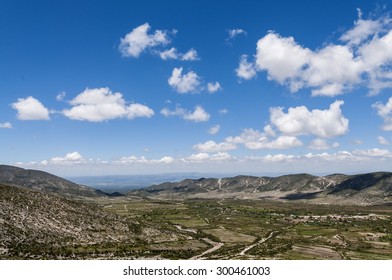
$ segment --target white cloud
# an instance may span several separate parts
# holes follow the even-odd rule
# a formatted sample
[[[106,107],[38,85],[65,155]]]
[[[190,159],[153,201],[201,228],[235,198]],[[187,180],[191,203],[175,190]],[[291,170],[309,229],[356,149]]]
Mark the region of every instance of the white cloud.
[[[289,79],[295,80],[300,73],[304,65],[308,63],[309,61],[310,50],[303,48],[295,42],[293,37],[284,38],[273,32],[270,32],[257,42],[256,65],[258,69],[267,71],[269,79],[277,80],[281,85]]]
[[[214,93],[218,91],[218,90],[222,90],[222,88],[219,82],[211,83],[210,81],[207,85],[207,89],[209,93]]]
[[[91,89],[87,88],[87,89],[74,98],[69,103],[74,106],[70,109],[63,110],[63,114],[67,117],[75,120],[97,122],[119,118],[124,118],[133,119],[139,117],[144,117],[149,118],[154,115],[154,111],[145,105],[135,103],[133,104],[127,105],[120,92],[113,93],[109,88],[97,88]]]
[[[220,115],[224,115],[228,113],[230,111],[227,109],[220,109],[219,112]]]
[[[197,154],[193,154],[182,160],[185,162],[195,162],[197,163],[215,161],[225,161],[232,160],[233,158],[229,153],[225,152],[219,152],[211,155],[207,153],[203,152]]]
[[[165,156],[163,157],[157,161],[159,162],[157,163],[162,163],[169,164],[174,162],[174,158],[169,156]]]
[[[211,127],[208,131],[209,134],[213,135],[217,134],[220,130],[220,128],[221,128],[219,124],[216,125]]]
[[[127,107],[127,113],[126,117],[129,119],[132,119],[140,117],[144,117],[149,118],[153,116],[154,115],[154,111],[148,107],[144,105],[135,103],[131,104]]]
[[[205,152],[201,152],[193,154],[187,157],[173,157],[168,155],[160,158],[147,158],[143,156],[131,156],[123,157],[109,161],[97,159],[86,159],[77,152],[68,153],[64,156],[56,157],[39,162],[34,161],[28,162],[18,162],[14,164],[26,168],[33,168],[43,170],[50,172],[56,171],[61,173],[68,172],[68,176],[74,176],[68,171],[76,172],[82,170],[91,172],[98,175],[109,171],[113,174],[123,174],[123,172],[137,172],[133,174],[140,174],[140,172],[151,172],[150,174],[163,171],[168,172],[175,172],[179,167],[190,172],[195,170],[203,172],[219,172],[223,170],[227,172],[253,172],[257,173],[264,172],[274,172],[282,174],[306,172],[309,173],[334,173],[338,172],[343,173],[349,172],[352,173],[369,172],[383,170],[389,170],[392,160],[392,152],[386,149],[372,148],[372,149],[348,151],[343,150],[332,153],[322,152],[323,153],[293,154],[278,153],[261,156],[250,155],[252,156],[235,157],[226,152],[209,153]],[[86,173],[77,173],[82,175]]]
[[[358,20],[354,22],[354,27],[343,34],[340,38],[341,41],[346,42],[350,45],[358,45],[369,38],[372,35],[376,33],[380,30],[382,29],[382,22],[379,21],[381,20],[364,20],[360,18],[360,14]]]
[[[269,140],[269,139],[265,137],[261,138],[256,141],[245,142],[245,147],[246,147],[253,150],[258,149],[287,149],[302,146],[303,144],[297,137],[293,136],[290,136],[282,135],[273,140]]]
[[[157,30],[151,34],[148,33],[151,28],[149,24],[145,22],[145,24],[139,26],[135,28],[123,38],[121,38],[121,42],[119,48],[124,57],[139,57],[142,52],[149,48],[170,43],[170,40],[167,34],[167,31]]]
[[[245,35],[248,33],[245,30],[238,28],[234,29],[231,29],[227,30],[229,37],[228,39],[233,39],[239,35]]]
[[[233,137],[231,136],[226,138],[225,141],[230,142],[228,143],[243,144],[249,142],[264,141],[262,140],[266,139],[265,135],[264,135],[258,131],[250,128],[246,128],[248,129],[244,129],[241,135]]]
[[[310,111],[304,106],[294,107],[290,107],[287,113],[283,113],[283,108],[279,107],[270,108],[270,123],[282,133],[286,135],[298,136],[301,135],[314,135],[323,138],[329,138],[342,135],[348,132],[349,120],[344,117],[340,108],[345,102],[338,100],[330,105],[329,109],[325,110],[314,109]]]
[[[353,151],[353,154],[358,156],[375,157],[384,157],[391,158],[392,156],[391,152],[389,150],[385,149],[373,148],[374,149],[362,150],[357,150]]]
[[[266,72],[269,80],[273,80],[289,87],[291,92],[295,92],[303,88],[310,88],[313,95],[334,96],[347,92],[358,86],[367,86],[370,94],[376,94],[383,89],[392,87],[392,32],[391,28],[392,20],[385,16],[375,20],[365,20],[360,18],[354,23],[354,27],[345,32],[339,39],[344,44],[335,44],[331,43],[315,50],[304,47],[298,44],[293,37],[283,37],[276,33],[271,31],[266,35],[258,40],[254,64],[249,62],[242,55],[240,66],[236,70],[238,76],[248,80],[256,75],[255,70]]]
[[[388,140],[381,136],[378,136],[377,139],[379,143],[379,144],[384,145],[390,145],[390,142]]]
[[[195,72],[191,71],[185,74],[182,74],[183,69],[182,67],[180,68],[174,68],[171,76],[168,80],[169,85],[179,93],[183,94],[186,93],[194,93],[199,91],[201,83],[200,78]]]
[[[317,139],[312,140],[308,147],[309,149],[318,150],[325,150],[331,148],[325,139],[315,138]]]
[[[277,163],[282,162],[286,162],[296,158],[296,157],[292,155],[280,154],[277,154],[273,155],[267,155],[261,158],[263,161],[268,162]]]
[[[147,159],[146,157],[142,156],[138,157],[133,155],[132,156],[124,157],[122,157],[113,161],[114,164],[125,164],[123,165],[132,164],[170,164],[174,162],[175,160],[173,157],[169,156],[165,156],[159,159]]]
[[[196,154],[193,154],[186,158],[185,160],[188,161],[195,162],[208,160],[210,157],[211,156],[207,153],[200,153]]]
[[[179,55],[176,48],[172,47],[173,48],[160,52],[159,53],[159,54],[162,60],[174,59],[178,59]]]
[[[80,155],[76,150],[75,152],[67,153],[65,156],[61,157],[54,157],[48,160],[45,160],[40,163],[45,166],[50,165],[70,165],[84,163],[88,161]]]
[[[254,65],[247,60],[247,55],[242,55],[240,59],[240,63],[237,69],[235,69],[237,77],[241,78],[242,79],[249,80],[256,76],[256,70]]]
[[[233,158],[229,153],[225,152],[219,152],[210,156],[211,160],[218,161],[224,161],[233,159]]]
[[[0,123],[0,128],[12,129],[10,128],[12,128],[12,124],[10,122],[6,122],[4,123]]]
[[[377,114],[384,120],[383,130],[388,131],[392,131],[392,97],[390,97],[385,105],[383,103],[379,102],[376,103],[371,106],[377,110]]]
[[[13,109],[17,110],[17,118],[20,120],[48,120],[50,119],[49,114],[49,110],[46,108],[44,106],[40,101],[31,96],[30,96],[26,98],[19,98],[17,102],[16,102],[11,105]]]
[[[192,61],[199,60],[198,54],[196,50],[192,49],[189,50],[189,51],[184,54],[181,54],[180,59],[184,61]]]
[[[164,60],[169,60],[169,59],[185,61],[192,61],[199,60],[199,58],[196,50],[192,49],[191,49],[187,52],[185,54],[181,53],[178,52],[176,48],[173,47],[169,49],[164,51],[158,52],[159,56]]]
[[[200,106],[196,106],[194,111],[190,113],[185,114],[184,117],[185,120],[188,120],[196,122],[204,122],[209,120],[210,118],[210,114],[209,114]]]
[[[193,146],[193,149],[197,150],[201,152],[222,152],[236,149],[238,147],[233,143],[226,142],[218,143],[217,143],[211,140],[204,143],[200,143]]]
[[[336,141],[331,145],[325,140],[319,138],[330,138],[342,135],[348,132],[348,125],[349,121],[343,116],[340,107],[345,102],[341,101],[336,101],[330,105],[329,109],[323,110],[316,109],[309,111],[305,106],[293,107],[289,108],[287,113],[283,112],[283,108],[279,107],[270,108],[270,123],[265,126],[263,132],[249,128],[245,129],[239,136],[231,136],[226,138],[224,143],[242,144],[247,148],[252,150],[261,149],[288,149],[302,146],[303,142],[297,137],[303,135],[313,135],[318,137],[309,144],[309,148],[319,150],[332,148],[336,148],[340,145]]]
[[[60,92],[56,97],[56,100],[59,101],[63,101],[66,95],[67,94],[63,91],[64,92]]]
[[[304,145],[297,137],[293,136],[282,135],[273,140],[269,139],[267,134],[258,131],[253,129],[249,129],[244,129],[241,135],[233,137],[228,137],[224,140],[228,143],[243,144],[247,148],[252,150],[261,149],[285,149],[297,147]]]
[[[171,111],[171,110],[167,108],[163,108],[160,113],[166,117],[174,116],[178,116],[186,120],[197,122],[204,122],[209,120],[210,118],[210,114],[205,111],[203,107],[199,106],[195,106],[195,107],[194,111],[189,111],[184,109],[179,106],[177,106],[175,110]]]

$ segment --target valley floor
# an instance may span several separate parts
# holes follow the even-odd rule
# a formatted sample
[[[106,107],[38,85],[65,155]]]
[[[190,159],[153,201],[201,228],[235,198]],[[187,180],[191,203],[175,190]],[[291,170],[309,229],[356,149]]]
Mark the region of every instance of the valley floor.
[[[392,259],[392,206],[353,206],[319,205],[296,202],[284,202],[265,200],[203,199],[172,200],[154,199],[139,197],[112,197],[86,198],[81,201],[59,199],[50,211],[45,204],[56,200],[50,195],[50,200],[43,200],[42,193],[26,191],[30,198],[34,193],[43,203],[25,200],[19,202],[16,208],[4,208],[8,205],[4,201],[0,213],[0,250],[0,259],[205,259],[340,259]],[[19,191],[19,198],[24,193]],[[56,223],[56,227],[50,226]]]
[[[313,205],[304,203],[276,202],[264,200],[180,200],[176,201],[144,199],[133,199],[125,200],[120,198],[109,202],[101,201],[101,206],[108,211],[142,221],[151,228],[165,231],[164,235],[156,235],[144,244],[129,248],[129,253],[135,258],[190,259],[392,259],[392,206],[355,206]]]

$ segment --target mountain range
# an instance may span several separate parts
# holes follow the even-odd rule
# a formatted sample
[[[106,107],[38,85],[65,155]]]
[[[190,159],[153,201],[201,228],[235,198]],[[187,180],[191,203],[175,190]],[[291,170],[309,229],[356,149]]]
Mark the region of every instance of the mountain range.
[[[141,190],[132,191],[128,193],[129,196],[140,195],[149,197],[170,198],[212,198],[221,199],[225,198],[240,199],[269,199],[285,201],[296,201],[316,203],[339,204],[388,204],[392,203],[392,172],[375,172],[371,173],[354,175],[334,174],[326,176],[315,176],[307,174],[297,174],[274,177],[239,176],[219,179],[213,178],[188,179],[177,182],[169,182],[151,186]]]
[[[261,202],[266,199],[283,202],[296,201],[300,203],[366,205],[392,205],[392,172],[379,172],[354,175],[334,174],[326,176],[315,176],[307,174],[297,174],[274,177],[241,176],[222,178],[185,179],[178,182],[168,182],[129,192],[127,196],[116,199],[107,194],[89,187],[77,184],[45,172],[4,165],[0,165],[0,259],[63,258],[82,258],[97,257],[95,251],[105,257],[112,257],[104,253],[107,249],[121,245],[122,250],[133,244],[146,242],[154,236],[165,236],[172,239],[173,231],[151,225],[142,217],[134,217],[120,216],[108,210],[116,203],[152,198],[173,200],[184,199],[218,199],[247,199]]]

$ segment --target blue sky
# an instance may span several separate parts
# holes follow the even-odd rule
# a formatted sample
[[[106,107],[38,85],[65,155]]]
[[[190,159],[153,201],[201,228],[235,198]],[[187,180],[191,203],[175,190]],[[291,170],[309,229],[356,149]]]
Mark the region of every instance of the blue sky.
[[[254,174],[307,172],[313,174],[343,172],[350,173],[384,170],[391,171],[392,161],[392,2],[354,1],[298,1],[234,1],[2,1],[0,19],[0,163],[43,170],[64,176],[184,172]]]

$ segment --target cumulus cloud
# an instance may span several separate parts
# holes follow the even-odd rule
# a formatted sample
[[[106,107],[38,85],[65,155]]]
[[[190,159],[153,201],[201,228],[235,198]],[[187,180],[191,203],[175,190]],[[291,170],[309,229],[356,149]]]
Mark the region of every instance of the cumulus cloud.
[[[381,136],[378,136],[377,139],[380,145],[390,145],[390,142],[388,140]]]
[[[287,149],[302,146],[303,144],[297,137],[293,136],[281,135],[274,139],[270,139],[266,133],[262,133],[257,130],[247,128],[238,136],[232,137],[228,137],[224,140],[228,143],[243,144],[247,148],[252,150],[263,149]]]
[[[308,147],[309,149],[318,150],[326,150],[331,148],[331,147],[325,139],[316,138],[311,141]],[[333,143],[332,147],[337,147],[340,145],[336,142],[334,143]]]
[[[220,90],[222,90],[222,88],[219,82],[214,82],[216,83],[209,82],[207,85],[207,89],[209,93],[214,93]]]
[[[183,116],[184,119],[196,122],[204,122],[209,120],[210,118],[210,114],[209,114],[205,111],[203,107],[199,106],[196,106],[193,112],[188,113]]]
[[[218,143],[214,142],[216,141],[208,141],[204,143],[200,143],[193,146],[193,149],[197,150],[201,152],[222,152],[236,149],[238,147],[233,143],[226,142]]]
[[[137,163],[148,164],[160,164],[158,163],[168,164],[172,163],[176,160],[174,158],[169,156],[165,156],[159,159],[147,159],[146,157],[142,156],[138,157],[133,155],[132,156],[126,157],[122,157],[113,161],[114,164],[133,164]]]
[[[133,29],[130,33],[126,34],[124,38],[121,38],[119,49],[124,57],[139,57],[142,52],[149,48],[170,43],[170,40],[168,36],[167,31],[161,30],[157,30],[150,34],[149,32],[151,28],[149,24],[145,22],[145,24],[139,26]]]
[[[242,55],[240,59],[240,63],[238,67],[235,70],[237,77],[241,78],[242,79],[249,80],[256,76],[256,70],[254,65],[250,62],[248,62],[248,56],[246,55]]]
[[[182,74],[183,69],[182,67],[180,68],[174,68],[171,76],[168,80],[168,84],[175,90],[179,93],[183,94],[188,93],[194,93],[199,91],[200,90],[201,82],[200,78],[195,72],[191,71],[185,74]]]
[[[217,134],[220,130],[220,128],[221,128],[219,124],[216,125],[211,127],[208,131],[209,134],[213,135]]]
[[[67,117],[75,120],[97,122],[119,118],[124,118],[133,119],[139,117],[144,117],[149,118],[154,115],[154,111],[145,105],[135,103],[128,105],[119,91],[114,93],[108,88],[97,88],[91,89],[87,88],[87,89],[74,98],[70,103],[73,107],[70,109],[63,110],[63,114]]]
[[[186,120],[192,121],[195,122],[204,122],[209,120],[210,118],[210,114],[206,112],[204,108],[203,107],[198,105],[199,106],[195,106],[194,111],[190,111],[186,110],[179,106],[177,106],[175,110],[171,110],[167,108],[163,108],[160,113],[166,117],[174,116],[178,116]]]
[[[357,156],[374,157],[383,157],[392,158],[392,155],[390,151],[386,149],[372,148],[374,149],[361,150],[357,150],[353,151],[353,154]]]
[[[307,107],[303,106],[289,108],[287,113],[283,112],[283,108],[279,107],[270,108],[270,119],[271,125],[279,130],[282,134],[295,136],[304,135],[314,135],[321,138],[329,138],[346,134],[348,132],[349,124],[349,120],[344,117],[340,108],[345,102],[338,100],[330,105],[329,109],[323,110],[316,109],[309,111]]]
[[[346,31],[339,39],[344,44],[335,44],[331,43],[314,51],[297,43],[293,37],[284,37],[275,32],[271,31],[266,35],[258,40],[254,62],[248,62],[245,57],[241,58],[240,65],[236,70],[238,76],[244,79],[250,79],[256,74],[255,70],[266,72],[269,80],[273,80],[282,85],[288,86],[291,92],[295,92],[303,88],[310,88],[314,96],[320,95],[332,97],[349,91],[358,86],[367,85],[370,94],[376,94],[383,89],[392,87],[392,40],[391,19],[385,16],[375,20],[365,20],[360,18],[354,23],[354,27]]]
[[[173,47],[169,49],[159,52],[158,53],[162,60],[168,60],[170,59],[175,60],[188,61],[192,61],[199,60],[198,54],[196,50],[192,49],[191,49],[187,52],[183,54],[184,53],[179,53],[176,48]]]
[[[185,162],[200,162],[219,161],[223,161],[232,160],[233,158],[229,153],[225,152],[219,152],[211,155],[207,153],[203,152],[197,154],[193,154],[182,160]]]
[[[378,102],[372,105],[373,108],[377,110],[377,114],[384,120],[383,130],[388,131],[392,131],[392,97],[390,97],[387,102],[388,103],[384,104],[380,102]]]
[[[70,165],[84,163],[88,161],[83,157],[76,151],[75,152],[67,153],[65,156],[61,157],[54,157],[48,160],[45,160],[40,163],[45,166],[50,165]]]
[[[180,56],[180,60],[185,61],[192,61],[199,60],[198,54],[196,50],[192,49],[189,50],[189,51],[184,54],[181,54]]]
[[[30,96],[26,98],[19,98],[17,102],[13,103],[11,105],[13,109],[17,110],[17,118],[20,120],[48,120],[50,119],[49,114],[49,110],[38,100],[31,96]]]
[[[287,149],[301,146],[304,144],[296,137],[294,136],[290,136],[282,135],[273,140],[269,140],[268,138],[264,137],[261,138],[256,141],[252,141],[246,142],[244,143],[246,147],[253,150],[258,149]]]
[[[12,124],[10,122],[6,122],[4,123],[0,123],[0,128],[12,129],[10,128],[12,128]]]
[[[340,107],[344,101],[336,101],[330,105],[329,109],[323,110],[315,109],[310,111],[305,106],[301,106],[288,109],[287,113],[283,112],[283,108],[279,107],[270,108],[270,123],[265,126],[263,132],[250,128],[244,129],[240,135],[227,137],[224,143],[242,144],[247,148],[252,150],[263,149],[288,149],[303,146],[303,142],[298,137],[304,135],[312,135],[318,137],[309,143],[309,148],[319,150],[334,148],[338,147],[339,143],[335,142],[329,145],[325,139],[342,135],[347,133],[349,121],[343,116]]]

